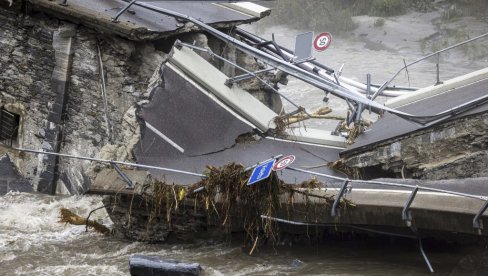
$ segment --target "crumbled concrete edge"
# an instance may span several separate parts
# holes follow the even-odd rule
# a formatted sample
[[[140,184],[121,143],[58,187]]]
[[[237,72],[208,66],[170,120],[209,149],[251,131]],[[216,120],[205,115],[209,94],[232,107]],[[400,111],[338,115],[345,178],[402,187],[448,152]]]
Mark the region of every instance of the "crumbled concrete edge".
[[[484,165],[488,163],[488,138],[486,134],[488,130],[488,112],[467,117],[428,128],[409,135],[383,142],[364,152],[353,152],[344,157],[347,166],[364,170],[366,175],[381,173],[394,174],[398,177],[409,177],[436,180],[453,178],[482,177],[488,176],[488,168]]]

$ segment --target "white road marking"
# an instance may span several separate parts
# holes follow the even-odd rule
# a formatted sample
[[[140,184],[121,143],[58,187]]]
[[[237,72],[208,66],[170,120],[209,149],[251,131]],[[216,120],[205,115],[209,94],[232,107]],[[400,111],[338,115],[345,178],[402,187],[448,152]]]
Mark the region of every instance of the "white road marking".
[[[184,153],[184,149],[173,141],[158,130],[153,126],[146,121],[145,123],[146,127],[152,131],[167,142],[182,153]]]

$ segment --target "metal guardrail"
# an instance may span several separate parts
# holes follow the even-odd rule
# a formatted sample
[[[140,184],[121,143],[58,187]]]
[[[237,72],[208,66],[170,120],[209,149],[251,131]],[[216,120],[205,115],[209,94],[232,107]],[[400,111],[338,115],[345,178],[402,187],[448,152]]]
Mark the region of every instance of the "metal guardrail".
[[[121,0],[128,3],[126,7],[117,14],[116,18],[134,4],[143,8],[192,22],[220,38],[229,42],[232,42],[235,46],[257,58],[261,58],[272,66],[276,68],[292,74],[297,73],[304,81],[321,86],[325,85],[328,87],[323,87],[339,93],[338,88],[343,93],[343,88],[330,83],[325,84],[322,79],[318,82],[318,78],[306,72],[296,68],[284,61],[276,59],[264,53],[220,32],[205,24],[186,15],[147,4],[143,1],[125,0]],[[343,181],[345,187],[349,183],[359,183],[381,185],[412,189],[414,192],[404,208],[403,217],[408,219],[408,210],[411,203],[414,199],[417,191],[420,190],[443,193],[466,197],[485,201],[485,204],[473,220],[473,227],[481,231],[483,228],[481,217],[488,207],[488,197],[468,194],[433,188],[416,186],[405,184],[371,181],[354,180],[293,168],[288,169]],[[106,160],[61,154],[24,149],[16,149],[23,151],[41,154],[50,154],[64,157],[68,157],[113,164],[125,165],[143,168],[157,169],[171,172],[189,174],[202,177],[205,175],[177,170],[110,160]],[[380,89],[386,88],[402,71],[411,66],[431,57],[482,38],[488,37],[488,33],[438,51],[408,64],[398,71],[392,79],[384,84]],[[422,117],[398,112],[394,110],[390,110],[386,108],[381,108],[403,117]],[[180,46],[184,46],[199,50],[209,50],[192,45],[180,43]],[[236,64],[232,64],[252,76],[257,77],[255,73],[244,69]],[[441,113],[434,116],[430,120],[443,116],[445,114]],[[470,102],[463,105],[475,105],[479,103],[477,101],[473,103]],[[358,101],[367,105],[372,101]],[[336,201],[340,200],[343,194],[338,194]],[[448,110],[447,113],[452,114],[456,110]],[[59,4],[67,5],[67,0]],[[336,213],[337,209],[333,208],[332,212]],[[350,97],[354,99],[351,95],[347,95],[346,98]],[[482,100],[486,99],[482,96]],[[344,194],[345,188],[342,191]],[[220,56],[214,55],[218,58]],[[276,93],[280,94],[277,90]]]
[[[402,219],[405,223],[407,227],[412,227],[412,217],[410,207],[414,200],[419,190],[429,191],[454,195],[481,200],[485,202],[482,207],[473,219],[473,227],[478,230],[478,234],[481,235],[483,227],[481,217],[488,207],[488,197],[463,193],[452,191],[415,185],[369,180],[354,180],[315,172],[291,167],[287,167],[286,169],[331,179],[345,181],[336,195],[331,210],[331,216],[335,217],[339,215],[339,203],[346,193],[350,193],[352,188],[349,184],[356,183],[379,185],[394,187],[399,187],[413,189],[402,210]],[[49,152],[20,148],[11,148],[18,151],[39,154],[43,154],[84,160],[109,164],[117,171],[124,181],[128,184],[127,189],[135,189],[134,184],[127,175],[123,173],[117,165],[123,165],[147,169],[154,169],[169,172],[191,175],[205,178],[207,175],[167,168],[137,164],[133,163],[102,159],[79,156]],[[405,237],[418,239],[420,251],[430,271],[434,272],[431,264],[422,246],[422,239],[413,228],[415,236],[405,235],[400,235]],[[301,222],[297,222],[269,217],[262,215],[262,219],[268,219],[291,224],[300,225],[331,226],[336,226],[336,224],[313,224]],[[364,227],[359,227],[352,225],[344,225],[345,227],[387,235],[396,236],[400,236],[398,234],[384,232],[371,229]],[[253,166],[246,169],[250,170]],[[198,189],[198,192],[204,189]]]
[[[415,185],[388,182],[371,180],[357,180],[334,176],[326,174],[314,172],[314,171],[300,169],[292,167],[287,167],[287,169],[299,172],[306,173],[313,175],[341,181],[345,181],[335,198],[333,206],[331,210],[331,216],[335,217],[338,215],[337,208],[338,204],[348,188],[349,183],[357,183],[369,185],[378,185],[401,188],[411,189],[412,191],[402,211],[402,218],[405,222],[407,226],[410,226],[411,221],[411,217],[409,209],[419,190],[454,195],[474,199],[480,200],[485,202],[473,219],[473,227],[477,230],[480,235],[483,228],[481,217],[488,208],[488,197],[486,196],[476,195],[452,191],[448,190]]]
[[[322,90],[327,93],[331,93],[346,100],[352,101],[365,108],[370,108],[375,112],[385,111],[412,122],[425,126],[450,118],[456,111],[461,112],[466,110],[466,108],[471,108],[473,104],[483,104],[488,101],[488,95],[483,96],[475,100],[475,102],[468,105],[461,105],[445,112],[431,115],[414,115],[387,107],[366,97],[360,93],[354,91],[341,86],[334,82],[326,80],[320,76],[318,76],[313,73],[298,67],[286,61],[269,54],[251,46],[208,25],[203,22],[188,15],[149,4],[151,2],[127,0],[120,1],[165,15],[170,16],[182,21],[190,22],[204,30],[216,38],[231,44],[243,52],[263,61],[266,64],[293,76]],[[386,82],[380,89],[384,90],[387,86]]]
[[[418,59],[414,61],[404,65],[401,69],[398,70],[394,76],[385,83],[380,89],[380,90],[384,90],[387,86],[389,86],[394,79],[403,71],[414,65],[419,63],[432,57],[437,56],[436,69],[436,85],[441,84],[443,83],[440,80],[440,54],[470,43],[479,40],[483,38],[488,38],[488,33],[486,33],[473,38],[456,44],[440,50]]]
[[[481,200],[485,202],[473,219],[473,227],[477,230],[479,235],[482,235],[483,225],[481,217],[488,208],[488,197],[469,194],[446,190],[415,185],[404,184],[387,182],[370,180],[354,180],[315,172],[291,167],[287,167],[286,169],[323,177],[331,179],[344,181],[344,182],[335,197],[331,210],[331,216],[336,218],[339,214],[338,206],[343,196],[347,193],[351,191],[352,187],[349,186],[349,183],[356,183],[387,186],[392,187],[397,187],[413,189],[404,205],[401,215],[403,220],[407,226],[416,232],[412,227],[412,215],[410,209],[410,207],[416,197],[419,190],[448,194],[475,199]],[[418,236],[417,236],[420,252],[430,272],[435,272],[423,248],[422,239]],[[281,219],[282,222],[295,224],[295,222],[286,221]],[[365,231],[373,231],[370,229],[362,228]],[[276,218],[266,218],[273,220],[280,220]],[[390,233],[381,233],[387,235],[394,235]],[[352,226],[346,225],[348,227]]]
[[[473,220],[473,227],[478,230],[479,235],[483,227],[481,217],[488,207],[488,197],[486,196],[476,195],[441,189],[422,186],[371,180],[357,180],[341,177],[320,173],[308,170],[300,169],[292,167],[288,167],[285,169],[309,174],[335,180],[343,181],[344,183],[335,198],[331,211],[331,215],[334,217],[338,215],[337,208],[341,199],[349,188],[349,184],[356,183],[371,185],[380,185],[392,187],[412,189],[412,192],[409,198],[405,204],[402,213],[402,217],[408,227],[408,222],[410,217],[408,214],[410,206],[419,190],[454,195],[484,201],[484,204],[476,215]],[[180,170],[162,167],[139,164],[127,162],[103,159],[65,154],[22,148],[16,148],[6,147],[8,148],[22,152],[38,154],[52,155],[56,156],[90,161],[108,164],[113,166],[122,165],[145,169],[152,169],[175,173],[195,176],[204,178],[208,176],[201,174]],[[130,188],[133,188],[133,184],[127,176],[122,174],[121,177],[128,183]],[[116,170],[119,171],[117,166]]]
[[[183,46],[193,50],[204,52],[236,68],[245,72],[246,76],[251,76],[257,79],[261,83],[267,87],[272,91],[284,99],[299,110],[304,111],[305,115],[311,116],[305,109],[280,92],[274,87],[266,81],[257,75],[261,72],[253,72],[248,70],[241,66],[236,63],[224,58],[224,57],[218,55],[209,49],[200,47],[186,43],[181,42],[178,39],[175,43],[176,46]],[[232,86],[235,81],[233,78],[229,78],[225,85]],[[243,79],[238,76],[239,80]]]

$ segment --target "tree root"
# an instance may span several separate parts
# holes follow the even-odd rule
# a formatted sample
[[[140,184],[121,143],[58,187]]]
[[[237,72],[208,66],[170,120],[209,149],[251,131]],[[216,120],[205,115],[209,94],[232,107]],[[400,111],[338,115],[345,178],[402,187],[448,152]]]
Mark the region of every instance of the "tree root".
[[[60,211],[60,218],[59,222],[62,223],[70,224],[75,225],[87,225],[94,228],[97,232],[107,235],[110,233],[110,229],[109,229],[105,226],[95,221],[89,220],[87,222],[86,218],[83,218],[77,215],[71,211],[65,208],[61,208]]]

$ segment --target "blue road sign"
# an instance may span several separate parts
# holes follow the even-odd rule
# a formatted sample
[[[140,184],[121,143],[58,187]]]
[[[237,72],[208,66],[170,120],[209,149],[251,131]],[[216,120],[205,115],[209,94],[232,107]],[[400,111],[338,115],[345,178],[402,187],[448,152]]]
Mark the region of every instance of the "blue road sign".
[[[276,159],[271,159],[269,160],[264,162],[255,167],[252,173],[247,185],[253,185],[253,184],[269,177],[272,171],[272,169],[276,161]]]

